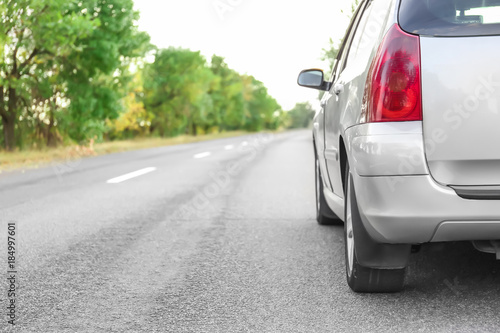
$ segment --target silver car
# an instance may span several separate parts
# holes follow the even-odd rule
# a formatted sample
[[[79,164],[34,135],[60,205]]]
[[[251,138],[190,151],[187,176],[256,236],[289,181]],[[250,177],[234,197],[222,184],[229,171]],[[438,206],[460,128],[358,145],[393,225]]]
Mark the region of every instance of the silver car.
[[[322,109],[315,115],[313,134],[316,162],[317,221],[321,224],[345,224],[346,278],[351,289],[357,292],[393,292],[403,289],[405,272],[411,250],[420,244],[431,242],[472,241],[477,250],[493,253],[500,259],[500,145],[500,0],[363,0],[360,4],[345,35],[330,80],[325,80],[322,70],[312,69],[301,72],[298,79],[299,85],[326,91],[321,102]]]

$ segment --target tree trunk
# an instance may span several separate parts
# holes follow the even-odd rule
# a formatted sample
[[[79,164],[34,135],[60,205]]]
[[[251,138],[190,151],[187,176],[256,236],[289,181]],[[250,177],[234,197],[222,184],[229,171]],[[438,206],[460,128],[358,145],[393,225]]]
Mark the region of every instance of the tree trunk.
[[[50,121],[47,130],[47,146],[49,147],[53,147],[57,146],[57,143],[55,134],[53,133],[54,123],[54,111],[51,111],[50,114]]]
[[[2,117],[3,130],[4,134],[4,143],[5,149],[9,151],[13,151],[15,147],[15,122],[13,118],[14,117]]]
[[[191,125],[192,127],[192,134],[195,136],[197,136],[197,126],[193,121]]]
[[[16,108],[18,101],[18,97],[15,89],[11,87],[8,90],[8,95],[9,99],[8,104],[8,111],[2,108],[2,117],[4,136],[4,142],[5,148],[9,151],[13,151],[16,145],[15,138]],[[2,99],[3,97],[3,91],[2,93]]]

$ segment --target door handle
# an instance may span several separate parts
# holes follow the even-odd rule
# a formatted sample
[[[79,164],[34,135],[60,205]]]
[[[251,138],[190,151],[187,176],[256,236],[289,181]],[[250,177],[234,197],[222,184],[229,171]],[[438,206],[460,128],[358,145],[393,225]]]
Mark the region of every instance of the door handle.
[[[323,108],[326,106],[327,102],[327,100],[323,100],[320,102],[320,106]]]
[[[336,95],[340,95],[339,94],[344,92],[344,85],[339,83],[337,84],[335,84],[334,88],[334,92]]]

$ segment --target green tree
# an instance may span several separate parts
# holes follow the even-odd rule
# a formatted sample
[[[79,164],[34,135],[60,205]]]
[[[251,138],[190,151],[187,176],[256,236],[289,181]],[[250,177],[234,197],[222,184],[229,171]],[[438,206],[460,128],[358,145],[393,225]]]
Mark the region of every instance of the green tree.
[[[109,137],[115,139],[132,138],[138,136],[146,136],[149,132],[152,121],[154,117],[151,112],[147,112],[144,106],[143,99],[144,91],[143,93],[142,71],[137,71],[133,79],[128,86],[128,93],[122,100],[123,106],[123,110],[117,119],[107,122],[110,129]]]
[[[145,66],[144,77],[145,106],[148,111],[153,113],[155,118],[152,123],[152,130],[162,136],[173,136],[183,133],[196,135],[199,126],[203,127],[210,123],[209,117],[213,110],[213,103],[209,91],[213,85],[214,75],[208,66],[205,58],[198,52],[183,49],[169,48],[157,51],[154,63]]]
[[[95,136],[100,137],[106,129],[105,123],[107,119],[113,119],[119,116],[123,104],[119,101],[128,93],[127,84],[132,78],[128,70],[130,65],[135,63],[137,59],[143,57],[147,51],[152,50],[147,33],[139,32],[135,23],[139,17],[139,13],[133,9],[133,0],[82,0],[77,3],[78,11],[83,15],[99,22],[99,26],[93,30],[91,34],[78,40],[75,45],[77,49],[82,51],[74,52],[64,60],[65,74],[64,79],[67,84],[66,96],[71,102],[68,108],[68,113],[65,119],[66,130],[74,140],[80,141]]]
[[[263,83],[250,76],[245,79],[246,84],[247,96],[245,108],[245,122],[244,129],[251,131],[259,131],[263,129],[275,129],[280,125],[279,117],[281,113],[281,108],[277,101],[269,95],[267,89]]]
[[[245,119],[244,105],[243,80],[241,76],[235,71],[229,68],[222,57],[214,55],[211,62],[211,69],[215,76],[214,85],[210,92],[213,100],[214,111],[213,124],[219,127],[219,131],[230,129],[239,129],[244,125]]]
[[[310,103],[308,101],[303,103],[298,103],[287,113],[288,121],[288,128],[303,128],[308,127],[311,121],[314,116],[315,112]]]
[[[146,34],[138,32],[134,24],[138,14],[133,9],[133,0],[103,0],[98,2],[93,0],[70,1],[64,0],[0,0],[0,7],[0,115],[2,119],[3,141],[5,147],[11,151],[16,143],[16,132],[21,130],[34,132],[36,136],[44,136],[49,144],[53,144],[58,132],[57,127],[69,133],[73,139],[80,140],[103,132],[105,119],[118,116],[119,100],[126,92],[121,89],[127,76],[125,71],[131,60],[145,53],[149,38]],[[17,135],[18,143],[21,136]]]
[[[26,113],[31,113],[32,101],[32,88],[39,87],[36,93],[35,100],[43,104],[58,102],[55,98],[47,102],[56,92],[58,83],[58,76],[61,70],[60,63],[62,59],[75,52],[79,51],[75,45],[78,40],[89,35],[100,22],[73,12],[67,12],[70,5],[64,0],[2,0],[0,4],[0,111],[4,136],[3,142],[6,149],[11,150],[15,147],[16,141],[15,133],[23,108]]]

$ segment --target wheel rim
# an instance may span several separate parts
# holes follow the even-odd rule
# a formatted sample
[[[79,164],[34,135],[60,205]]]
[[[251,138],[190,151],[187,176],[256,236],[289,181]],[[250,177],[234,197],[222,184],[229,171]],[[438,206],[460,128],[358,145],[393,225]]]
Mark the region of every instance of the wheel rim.
[[[319,162],[317,158],[316,158],[315,162],[316,170],[316,193],[316,204],[317,214],[319,214],[320,208],[320,177]]]
[[[349,177],[345,202],[346,206],[346,219],[345,223],[346,233],[346,245],[345,243],[346,248],[348,268],[348,273],[349,277],[352,274],[354,262],[354,240],[352,219],[351,206],[351,187],[352,185]]]

